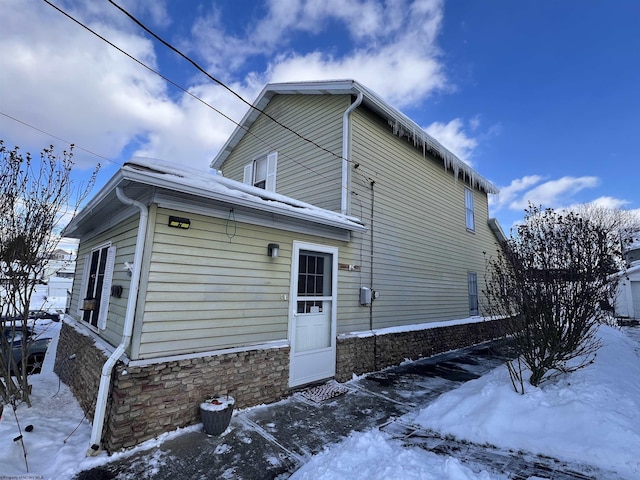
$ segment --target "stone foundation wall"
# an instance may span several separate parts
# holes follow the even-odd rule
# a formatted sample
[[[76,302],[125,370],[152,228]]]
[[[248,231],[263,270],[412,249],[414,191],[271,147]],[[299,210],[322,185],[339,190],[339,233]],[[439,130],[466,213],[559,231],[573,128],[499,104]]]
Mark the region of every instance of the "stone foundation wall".
[[[288,395],[289,364],[290,350],[288,345],[276,348],[224,353],[213,356],[177,360],[140,366],[126,365],[119,361],[114,369],[103,431],[103,446],[110,452],[130,447],[169,431],[200,422],[199,403],[209,395],[232,395],[236,400],[236,408],[242,408],[277,401]],[[336,379],[347,382],[353,375],[376,371],[389,366],[399,364],[407,358],[416,359],[505,336],[507,321],[489,321],[408,332],[337,338]],[[102,367],[108,356],[96,343],[89,333],[85,334],[63,323],[58,346],[54,370],[70,388],[91,421],[94,414]]]
[[[337,353],[336,378],[340,381],[345,381],[351,378],[353,374],[359,375],[364,373],[376,371],[394,365],[398,365],[406,359],[417,359],[503,337],[507,334],[508,320],[494,320],[398,333],[376,334],[366,337],[350,337],[338,338],[337,345]]]
[[[131,366],[119,361],[114,368],[103,430],[103,443],[106,450],[112,453],[121,449],[131,447],[166,432],[200,422],[199,404],[209,395],[232,395],[236,401],[236,409],[277,401],[288,394],[289,358],[289,346],[276,348],[229,353],[212,356],[172,361],[142,366]],[[85,335],[67,324],[62,325],[54,370],[70,388],[89,419],[93,419],[102,368],[108,357],[89,334]]]
[[[126,366],[118,363],[112,390],[110,410],[107,415],[105,445],[110,452],[133,446],[168,431],[200,422],[199,404],[208,396],[229,394],[235,398],[237,409],[277,401],[288,394],[289,346],[278,348],[255,350],[173,361],[138,367]]]
[[[63,322],[58,343],[54,367],[54,371],[70,389],[89,419],[91,420],[94,414],[102,367],[108,358],[107,354],[101,349],[97,347],[95,340],[91,337],[82,333],[66,323]]]
[[[336,380],[343,382],[350,380],[354,373],[358,374],[375,371],[375,349],[376,337],[373,335],[362,337],[346,337],[342,338],[338,337],[336,351]]]

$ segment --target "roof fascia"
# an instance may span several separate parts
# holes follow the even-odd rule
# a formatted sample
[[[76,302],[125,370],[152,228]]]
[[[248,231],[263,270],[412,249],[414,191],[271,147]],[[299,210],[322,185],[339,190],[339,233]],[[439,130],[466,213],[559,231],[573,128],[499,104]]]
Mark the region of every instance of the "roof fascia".
[[[409,137],[417,148],[421,146],[425,155],[427,150],[435,153],[443,160],[445,168],[452,170],[456,180],[461,172],[463,177],[472,187],[476,187],[492,194],[499,194],[499,189],[451,152],[435,139],[425,132],[423,128],[398,110],[390,105],[375,93],[355,80],[335,80],[331,81],[301,82],[267,84],[227,141],[210,164],[210,168],[219,169],[261,113],[258,109],[263,110],[276,94],[352,94],[356,95],[362,93],[364,98],[363,103],[388,122],[396,135]]]
[[[284,202],[276,198],[268,198],[268,191],[264,193],[267,197],[261,196],[264,202],[258,203],[250,198],[237,197],[187,184],[174,181],[171,174],[150,174],[146,172],[125,166],[121,168],[99,192],[64,229],[63,234],[72,235],[82,221],[91,215],[94,209],[107,200],[108,194],[124,183],[136,183],[178,192],[227,204],[241,206],[248,209],[261,211],[318,224],[356,232],[366,232],[369,228],[345,216],[344,219],[324,217],[302,209],[307,207],[317,208],[292,199],[292,203],[287,204],[292,208],[286,208],[282,206]],[[224,185],[230,185],[232,181],[221,176],[218,180]],[[244,192],[254,197],[264,194],[261,190],[257,192]],[[300,207],[300,211],[295,210]]]
[[[77,229],[79,224],[86,218],[91,215],[92,211],[105,200],[106,197],[119,186],[124,180],[122,169],[119,169],[99,191],[73,218],[60,234],[63,236],[71,235]]]

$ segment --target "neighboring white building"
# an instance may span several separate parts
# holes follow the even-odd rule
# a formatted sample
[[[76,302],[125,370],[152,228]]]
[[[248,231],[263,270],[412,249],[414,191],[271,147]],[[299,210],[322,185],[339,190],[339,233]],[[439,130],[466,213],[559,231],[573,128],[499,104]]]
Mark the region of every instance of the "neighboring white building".
[[[56,276],[64,278],[73,278],[75,270],[75,254],[61,249],[56,249],[49,257],[41,278],[42,282],[48,283],[50,278]]]
[[[621,273],[622,277],[617,288],[617,293],[615,305],[615,312],[617,317],[628,319],[640,320],[640,261],[635,261],[626,272]]]
[[[640,231],[633,231],[632,233],[622,234],[626,236],[626,239],[623,238],[623,256],[626,262],[627,262],[627,266],[631,266],[631,264],[640,260]]]

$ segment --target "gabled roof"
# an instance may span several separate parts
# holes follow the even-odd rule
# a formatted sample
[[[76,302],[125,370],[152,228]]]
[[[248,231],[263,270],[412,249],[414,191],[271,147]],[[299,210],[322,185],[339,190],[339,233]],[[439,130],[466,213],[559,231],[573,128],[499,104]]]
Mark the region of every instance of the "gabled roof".
[[[205,215],[209,206],[218,205],[239,208],[254,215],[284,218],[290,224],[303,222],[346,231],[366,232],[367,228],[358,219],[333,212],[278,194],[222,177],[214,172],[196,170],[185,166],[159,160],[140,158],[133,158],[124,164],[109,181],[70,222],[64,230],[63,235],[77,238],[84,233],[98,228],[102,230],[122,219],[123,204],[117,199],[115,192],[117,187],[127,188],[125,193],[132,198],[147,204],[161,201],[168,203],[170,198],[175,204],[186,203],[198,204]]]
[[[495,186],[427,133],[416,123],[386,102],[378,95],[361,84],[354,80],[332,80],[324,81],[267,84],[227,141],[211,163],[212,168],[219,169],[233,150],[237,146],[248,130],[275,95],[358,95],[363,94],[363,104],[388,122],[396,136],[407,137],[417,148],[421,148],[424,155],[428,152],[443,160],[445,168],[452,170],[456,178],[461,175],[470,182],[472,186],[480,188],[488,193],[497,194],[499,190]]]

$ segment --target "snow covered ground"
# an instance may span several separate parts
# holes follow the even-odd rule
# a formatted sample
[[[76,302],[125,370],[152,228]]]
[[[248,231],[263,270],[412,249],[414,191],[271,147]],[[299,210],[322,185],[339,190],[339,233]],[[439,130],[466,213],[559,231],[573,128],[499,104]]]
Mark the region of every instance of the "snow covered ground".
[[[538,388],[529,386],[525,395],[515,394],[506,368],[500,367],[485,375],[441,396],[433,403],[419,412],[412,421],[419,426],[475,443],[545,455],[569,462],[589,465],[617,473],[621,478],[640,479],[640,332],[631,331],[633,338],[619,330],[609,327],[601,327],[599,334],[603,344],[593,365]],[[446,479],[451,480],[502,479],[508,476],[485,471],[475,474],[454,458],[438,456],[419,449],[405,449],[399,441],[387,438],[378,431],[353,434],[340,445],[331,446],[297,471],[291,478],[336,480],[345,478],[380,479]]]
[[[539,388],[529,387],[525,395],[517,395],[511,387],[507,371],[502,367],[439,397],[432,405],[410,416],[421,426],[477,443],[547,455],[566,461],[586,464],[617,472],[621,478],[640,479],[640,334],[633,339],[618,329],[602,326],[600,334],[603,344],[594,365]],[[19,428],[11,408],[7,406],[0,424],[0,476],[17,477],[27,474],[21,441],[13,441],[22,432],[30,474],[47,479],[70,479],[76,473],[130,455],[133,451],[89,458],[85,457],[90,437],[90,424],[68,389],[52,371],[57,339],[54,338],[46,358],[43,374],[31,377],[33,388],[33,408],[18,407]],[[488,471],[474,472],[455,457],[436,455],[418,448],[407,448],[376,429],[362,433],[353,433],[340,444],[327,447],[293,475],[292,479],[424,479],[473,480],[506,479],[507,475]],[[44,321],[37,326],[55,338],[60,327],[59,323]],[[179,436],[182,432],[174,432],[142,445],[137,450],[149,448],[169,438]],[[26,425],[33,425],[33,431],[25,432]]]

